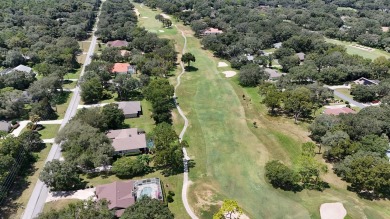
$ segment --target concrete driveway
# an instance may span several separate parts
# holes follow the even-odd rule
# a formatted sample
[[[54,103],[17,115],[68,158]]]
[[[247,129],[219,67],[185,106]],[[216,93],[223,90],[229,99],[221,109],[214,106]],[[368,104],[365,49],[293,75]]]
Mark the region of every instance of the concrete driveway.
[[[95,196],[95,188],[91,188],[87,189],[74,191],[66,191],[50,192],[47,197],[45,202],[49,202],[54,201],[68,199],[75,199],[86,200]]]

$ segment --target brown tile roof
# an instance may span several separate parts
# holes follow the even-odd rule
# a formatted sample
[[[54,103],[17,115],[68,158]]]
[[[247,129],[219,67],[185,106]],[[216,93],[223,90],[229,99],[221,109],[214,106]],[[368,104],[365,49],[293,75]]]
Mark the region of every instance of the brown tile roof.
[[[120,109],[122,109],[125,115],[134,114],[139,114],[137,113],[141,112],[141,105],[140,101],[125,101],[121,102],[117,102],[119,110]]]
[[[131,65],[127,63],[115,63],[111,71],[113,74],[114,72],[121,73],[126,73],[128,72]]]
[[[133,187],[134,185],[134,181],[129,180],[131,181],[118,181],[108,184],[96,186],[96,195],[98,200],[105,199],[106,199],[110,202],[109,205],[109,209],[119,209],[116,213],[117,217],[122,215],[124,211],[120,210],[126,208],[134,204],[135,200],[132,194]]]
[[[357,112],[347,107],[344,107],[342,108],[326,109],[324,112],[324,114],[331,115],[335,115],[344,114],[342,113],[347,114],[351,113],[355,114]]]
[[[107,44],[108,46],[113,47],[124,47],[128,45],[128,42],[126,41],[120,40],[117,40],[113,41],[108,41]]]
[[[112,145],[117,152],[129,150],[139,149],[146,148],[147,146],[145,133],[140,133],[137,128],[131,128],[129,129],[110,130],[107,134],[106,134],[108,138],[112,139]]]

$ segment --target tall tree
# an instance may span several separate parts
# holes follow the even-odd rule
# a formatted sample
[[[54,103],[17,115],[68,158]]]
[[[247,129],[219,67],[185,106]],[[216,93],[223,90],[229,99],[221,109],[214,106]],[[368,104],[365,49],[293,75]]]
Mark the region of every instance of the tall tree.
[[[150,197],[145,196],[139,200],[133,205],[126,209],[122,216],[121,215],[121,219],[172,219],[175,217],[174,216],[169,209],[167,205],[166,205],[162,202],[158,200],[149,198]]]
[[[284,109],[292,113],[294,117],[294,122],[297,123],[299,118],[303,116],[309,116],[311,112],[313,104],[311,97],[311,93],[310,90],[304,87],[299,87],[291,91],[287,91],[285,96],[284,103]]]
[[[224,200],[222,206],[218,212],[217,213],[213,215],[213,219],[218,219],[233,218],[233,216],[233,214],[236,215],[234,218],[240,218],[240,216],[242,213],[243,212],[242,209],[235,200],[231,200],[227,199],[228,200]]]
[[[81,183],[81,180],[77,171],[77,168],[73,165],[67,162],[63,162],[55,159],[52,161],[48,161],[39,176],[39,179],[43,182],[49,187],[51,191],[60,191],[75,190],[79,188]]]
[[[81,97],[84,102],[89,103],[95,103],[103,98],[103,88],[100,82],[99,78],[95,77],[90,80],[86,81],[81,84]]]
[[[186,53],[182,55],[181,61],[188,64],[189,67],[191,62],[195,62],[196,60],[195,56],[191,53]]]

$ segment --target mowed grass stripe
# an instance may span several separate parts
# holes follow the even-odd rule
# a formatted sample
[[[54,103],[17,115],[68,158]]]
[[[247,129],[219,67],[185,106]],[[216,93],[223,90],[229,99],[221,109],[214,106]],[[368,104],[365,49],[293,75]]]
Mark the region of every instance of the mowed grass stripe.
[[[183,109],[192,109],[188,114],[190,125],[188,132],[188,140],[190,144],[189,155],[195,154],[196,167],[190,173],[195,182],[195,186],[192,192],[196,194],[197,184],[204,183],[202,179],[206,173],[207,178],[216,180],[222,196],[238,200],[250,216],[257,218],[284,217],[288,213],[279,209],[289,209],[289,214],[301,218],[309,218],[309,212],[299,204],[286,197],[281,196],[278,192],[265,183],[263,168],[268,158],[268,150],[248,128],[245,113],[238,96],[229,82],[216,68],[217,64],[210,52],[200,49],[199,40],[192,37],[188,37],[187,51],[194,54],[197,60],[193,65],[200,70],[187,73],[183,76],[183,84],[178,91]],[[266,207],[259,208],[259,203],[263,203]]]

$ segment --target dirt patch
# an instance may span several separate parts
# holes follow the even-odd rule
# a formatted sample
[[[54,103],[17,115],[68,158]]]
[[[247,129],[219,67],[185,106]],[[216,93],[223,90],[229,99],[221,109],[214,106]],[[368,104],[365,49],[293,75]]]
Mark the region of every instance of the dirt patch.
[[[229,67],[227,66],[229,65],[224,62],[219,62],[218,65],[218,67]]]
[[[320,209],[321,219],[343,219],[347,214],[347,212],[342,203],[338,202],[334,203],[325,203],[321,205]]]
[[[196,187],[198,188],[192,190],[195,198],[196,203],[195,204],[195,209],[207,211],[211,209],[209,208],[214,205],[222,205],[222,201],[216,201],[215,198],[215,189],[209,184],[198,184]]]
[[[234,71],[225,71],[221,73],[225,74],[225,77],[229,78],[235,76],[237,73]]]

